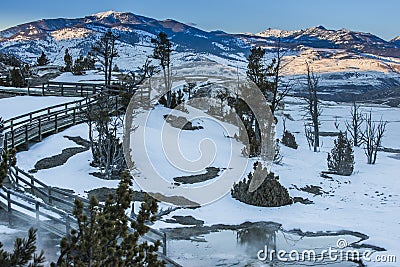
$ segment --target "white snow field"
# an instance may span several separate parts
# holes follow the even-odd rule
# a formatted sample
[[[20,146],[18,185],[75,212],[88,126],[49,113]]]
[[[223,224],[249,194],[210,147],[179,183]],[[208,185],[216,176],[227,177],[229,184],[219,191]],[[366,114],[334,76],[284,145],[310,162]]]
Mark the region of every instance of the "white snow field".
[[[96,188],[106,187],[113,188],[117,187],[119,181],[113,180],[102,180],[90,174],[98,170],[89,165],[92,160],[92,156],[91,151],[85,151],[72,157],[63,165],[49,169],[40,170],[33,175],[45,183],[50,186],[74,190],[78,194],[82,196],[87,196],[87,191]],[[33,169],[36,162],[41,159],[61,153],[63,149],[71,147],[80,147],[75,143],[63,137],[66,136],[80,136],[88,141],[88,134],[89,130],[87,124],[80,124],[69,128],[57,134],[48,137],[42,142],[32,145],[28,151],[24,151],[17,154],[17,166],[27,171]]]
[[[257,207],[244,204],[232,198],[227,189],[225,195],[217,200],[196,209],[177,209],[154,224],[156,228],[181,227],[164,221],[175,215],[186,216],[190,215],[205,222],[205,225],[224,224],[240,224],[244,222],[270,221],[280,223],[285,230],[298,229],[311,232],[348,230],[363,233],[370,237],[362,243],[384,247],[387,251],[374,253],[374,255],[400,255],[400,210],[399,155],[379,151],[377,163],[373,165],[368,165],[362,148],[355,148],[355,169],[353,175],[346,177],[332,175],[332,179],[321,178],[320,172],[327,169],[326,157],[333,145],[334,137],[322,137],[322,145],[321,152],[315,153],[309,150],[304,134],[304,104],[300,99],[288,98],[283,113],[292,115],[294,121],[286,120],[286,128],[295,134],[299,148],[294,150],[281,145],[282,164],[273,166],[274,173],[280,176],[280,182],[288,188],[291,196],[307,198],[315,203],[308,205],[297,203],[292,205],[276,208]],[[179,134],[179,143],[182,155],[191,160],[197,160],[202,152],[207,153],[209,148],[218,152],[210,161],[200,162],[197,167],[212,162],[209,166],[223,168],[232,165],[232,169],[225,170],[235,182],[240,178],[234,168],[245,161],[240,152],[243,145],[227,137],[234,134],[235,128],[230,124],[208,120],[206,114],[188,106],[189,113],[176,113],[189,119],[198,116],[202,117],[193,121],[195,125],[201,124],[205,129],[180,132],[166,124],[172,143]],[[133,150],[133,158],[137,172],[136,180],[143,179],[150,159],[154,167],[170,186],[170,195],[180,194],[194,186],[190,185],[171,186],[173,176],[188,175],[171,166],[171,159],[166,158],[159,139],[164,114],[169,113],[164,108],[157,106],[146,119],[145,113],[138,114],[137,120],[147,120],[145,127],[139,128],[133,135],[143,135],[151,141],[146,143],[146,151]],[[99,179],[89,174],[97,170],[89,166],[92,157],[90,150],[73,156],[62,166],[38,171],[35,176],[49,185],[70,189],[85,197],[87,191],[96,188],[117,186],[118,181],[108,181]],[[43,142],[32,145],[31,150],[18,153],[18,167],[29,171],[39,159],[61,153],[62,149],[78,145],[62,136],[80,136],[88,140],[88,128],[86,124],[81,124],[46,138]],[[48,97],[16,97],[0,100],[0,109],[5,119],[13,116],[52,104],[73,100],[72,98]],[[372,111],[374,120],[382,119],[388,121],[387,132],[383,140],[383,146],[400,149],[400,109],[376,105],[361,107],[364,112]],[[344,121],[350,119],[350,104],[323,102],[323,109],[321,131],[335,131],[334,122],[339,122],[341,131],[345,129]],[[322,194],[317,196],[297,189],[309,185],[320,186]],[[185,257],[180,254],[179,262],[184,265],[191,263],[196,251],[189,251]],[[277,138],[282,135],[282,118],[280,115],[277,127]],[[377,262],[369,262],[367,266],[397,266],[396,263],[383,265]],[[199,185],[208,187],[220,179],[216,178]],[[201,173],[200,169],[194,169],[193,174]],[[161,203],[160,207],[165,209],[169,205]],[[197,197],[195,193],[192,198],[195,202]],[[250,168],[252,164],[248,164],[246,173]]]
[[[131,135],[131,143],[130,147],[136,170],[136,183],[146,191],[156,193],[161,193],[166,196],[182,196],[196,203],[203,204],[214,201],[230,191],[231,185],[246,173],[248,168],[248,160],[241,155],[241,149],[245,146],[232,138],[237,130],[233,125],[216,120],[211,116],[197,109],[186,105],[187,113],[180,111],[167,109],[159,105],[148,112],[138,114],[133,123],[137,128]],[[192,185],[186,184],[179,186],[174,186],[174,177],[195,175],[204,173],[206,167],[215,167],[221,170],[217,179],[213,179]],[[166,123],[163,116],[169,114],[186,117],[195,126],[201,126],[205,129],[182,131]]]

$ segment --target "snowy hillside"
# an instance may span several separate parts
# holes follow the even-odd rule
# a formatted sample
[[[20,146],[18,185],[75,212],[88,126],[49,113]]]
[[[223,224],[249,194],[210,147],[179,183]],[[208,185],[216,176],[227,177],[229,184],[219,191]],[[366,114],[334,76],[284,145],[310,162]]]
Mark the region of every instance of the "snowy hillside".
[[[380,77],[376,82],[371,76],[369,87],[376,89],[396,87],[400,82],[399,78],[400,68],[400,47],[398,38],[390,41],[386,41],[370,33],[354,32],[346,29],[330,30],[320,26],[303,30],[287,31],[272,29],[268,29],[257,34],[229,34],[219,31],[208,32],[170,19],[161,21],[154,19],[125,12],[107,11],[82,18],[70,19],[47,19],[19,25],[0,32],[0,53],[13,53],[21,59],[34,64],[43,50],[53,64],[63,65],[64,52],[67,47],[73,58],[87,54],[91,49],[93,42],[109,29],[120,36],[117,46],[119,57],[114,61],[122,70],[132,70],[143,64],[145,58],[152,54],[152,47],[151,40],[161,31],[166,32],[174,45],[174,66],[176,67],[189,61],[198,60],[224,64],[234,67],[238,67],[241,72],[245,71],[247,56],[251,47],[256,45],[267,48],[269,52],[266,58],[270,59],[275,56],[274,51],[278,44],[278,40],[280,36],[280,45],[285,51],[285,58],[287,65],[283,71],[285,75],[297,75],[305,73],[304,61],[312,61],[314,72],[336,74],[336,84],[346,89],[346,77],[340,75],[347,72],[354,73],[378,73],[373,77]],[[352,84],[365,86],[365,79],[360,80],[354,79]]]

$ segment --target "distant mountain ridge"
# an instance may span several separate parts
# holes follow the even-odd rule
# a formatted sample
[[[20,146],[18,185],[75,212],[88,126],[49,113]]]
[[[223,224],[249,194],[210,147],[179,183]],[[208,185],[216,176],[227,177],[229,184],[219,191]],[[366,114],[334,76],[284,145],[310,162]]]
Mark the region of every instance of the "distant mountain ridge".
[[[244,75],[251,47],[261,46],[267,49],[266,60],[273,58],[278,46],[284,49],[285,68],[282,73],[289,79],[294,78],[298,81],[295,86],[300,90],[304,89],[305,62],[312,62],[313,70],[321,75],[320,85],[327,99],[330,92],[342,92],[338,95],[339,99],[344,92],[358,94],[373,90],[390,90],[400,88],[400,37],[386,41],[372,34],[352,31],[344,29],[338,30],[329,30],[322,26],[318,26],[303,30],[287,31],[268,29],[257,34],[231,34],[220,31],[212,31],[208,32],[172,19],[158,20],[126,12],[107,11],[79,18],[66,19],[68,18],[45,19],[19,25],[0,31],[0,53],[11,54],[26,62],[34,64],[41,53],[45,52],[51,64],[64,65],[64,54],[67,47],[74,59],[81,55],[85,56],[91,50],[92,44],[110,29],[120,37],[116,44],[119,55],[115,62],[121,70],[133,70],[142,65],[153,52],[153,45],[150,40],[156,37],[159,32],[165,32],[173,44],[172,64],[174,68],[189,65],[196,66],[201,61],[203,67],[193,69],[200,74],[216,74],[220,71],[236,73],[237,69]]]
[[[166,33],[174,44],[174,49],[177,53],[181,53],[181,58],[187,57],[191,60],[197,60],[202,57],[212,61],[221,62],[228,65],[245,67],[246,57],[249,53],[251,47],[257,45],[272,49],[278,45],[290,51],[292,55],[300,57],[299,61],[304,63],[303,56],[309,57],[317,52],[314,58],[320,58],[331,63],[338,60],[347,60],[344,68],[356,69],[361,67],[348,60],[362,60],[367,61],[360,70],[393,71],[400,73],[400,36],[388,42],[370,33],[356,32],[344,29],[338,30],[329,30],[321,26],[314,27],[303,30],[287,31],[268,29],[257,34],[229,34],[222,31],[214,31],[208,32],[197,28],[171,19],[163,20],[158,20],[126,12],[107,11],[79,18],[68,18],[45,19],[19,25],[0,32],[0,52],[13,54],[25,61],[34,63],[43,50],[53,64],[63,64],[64,49],[68,48],[73,56],[84,55],[91,49],[91,45],[106,31],[110,29],[120,36],[119,48],[121,57],[116,62],[128,68],[140,61],[145,57],[151,55],[152,49],[151,39],[162,31]],[[344,71],[340,65],[337,69],[331,67],[326,71]],[[315,52],[306,52],[310,49]]]
[[[155,37],[160,31],[166,32],[176,46],[175,51],[192,51],[202,53],[208,53],[222,55],[229,57],[229,53],[224,52],[240,52],[244,53],[248,50],[248,46],[234,36],[226,34],[222,32],[206,32],[191,26],[172,20],[166,20],[160,21],[131,13],[110,11],[75,19],[46,19],[23,24],[5,30],[0,32],[0,52],[15,54],[20,57],[25,56],[29,62],[44,50],[52,54],[61,41],[81,39],[87,41],[93,40],[110,28],[119,35],[121,42],[131,45],[136,45],[139,43],[147,43],[149,46],[151,37]],[[83,43],[77,46],[83,50],[89,49]]]
[[[390,41],[386,41],[381,38],[369,33],[357,32],[346,29],[334,30],[329,30],[322,26],[317,26],[305,30],[285,31],[273,29],[268,29],[257,34],[256,36],[264,37],[266,38],[275,40],[280,38],[281,43],[288,46],[293,45],[301,45],[318,48],[347,49],[366,53],[370,53],[382,56],[387,56],[400,57],[400,42],[399,44],[400,36]]]

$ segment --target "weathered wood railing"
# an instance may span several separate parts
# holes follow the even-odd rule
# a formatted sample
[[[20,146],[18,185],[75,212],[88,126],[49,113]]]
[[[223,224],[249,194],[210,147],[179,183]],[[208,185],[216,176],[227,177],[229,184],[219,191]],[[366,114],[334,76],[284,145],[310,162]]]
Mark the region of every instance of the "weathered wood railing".
[[[43,96],[48,95],[74,96],[85,96],[97,94],[99,92],[103,89],[104,85],[100,84],[90,83],[83,83],[61,82],[54,82],[50,81],[34,87],[29,86],[27,91],[28,95],[36,95],[38,94]]]
[[[24,144],[26,145],[35,138],[41,141],[43,135],[52,132],[56,133],[61,129],[83,122],[86,118],[85,114],[88,107],[96,102],[95,100],[90,98],[86,98],[84,99],[70,102],[49,107],[25,114],[9,119],[4,122],[4,148],[13,148]]]
[[[86,83],[62,82],[50,81],[37,86],[28,86],[27,91],[27,95],[36,95],[47,96],[51,95],[62,96],[90,96],[105,91],[119,93],[119,86],[105,86],[104,84],[94,83]]]
[[[64,218],[66,213],[69,217],[74,207],[75,198],[81,200],[86,208],[89,204],[89,200],[54,187],[49,186],[36,178],[32,175],[17,167],[9,167],[9,178],[12,184],[17,188],[22,188],[26,191],[27,189],[32,194],[40,198],[45,202],[46,202],[45,207],[55,212],[60,210],[63,212],[59,216]],[[167,245],[166,234],[158,230],[150,228],[148,234],[142,237],[146,240],[154,243],[157,240],[161,240],[162,255],[166,256],[167,252]],[[66,229],[71,227],[71,217],[65,225]],[[129,217],[130,222],[132,222],[136,219]],[[56,222],[60,223],[60,220],[56,218]],[[8,202],[8,206],[13,203]],[[41,203],[42,207],[45,203]],[[101,203],[100,207],[104,207]],[[65,236],[64,232],[61,236]],[[32,211],[30,207],[29,211]],[[26,201],[27,197],[24,198]],[[9,210],[10,213],[12,210]],[[54,233],[58,234],[59,232]]]
[[[66,212],[21,193],[3,186],[0,190],[0,206],[7,211],[10,225],[12,224],[11,219],[13,215],[23,220],[30,222],[32,222],[32,218],[35,218],[36,227],[44,229],[61,237],[65,236],[69,236],[71,229],[77,229],[77,223],[76,219]]]
[[[23,188],[44,201],[42,202],[10,189],[3,187],[0,190],[0,198],[3,199],[0,203],[9,213],[11,219],[11,213],[23,219],[27,220],[34,215],[37,226],[47,230],[61,237],[69,234],[71,229],[76,227],[77,223],[71,214],[74,204],[76,198],[83,202],[86,208],[90,202],[87,199],[47,185],[30,174],[17,167],[9,168],[9,177],[12,184],[17,188]],[[96,102],[95,98],[85,98],[85,99],[66,103],[42,109],[12,118],[5,121],[4,130],[4,142],[1,142],[6,150],[25,144],[28,146],[29,142],[35,138],[41,141],[44,134],[49,133],[55,133],[59,130],[82,122],[86,120],[86,109],[91,105],[95,105]],[[166,234],[156,229],[150,228],[148,233],[142,238],[153,243],[160,239],[162,251],[158,253],[161,258],[171,265],[176,266],[181,266],[167,256],[167,241]],[[115,108],[119,109],[119,104],[115,96]],[[132,223],[135,218],[128,218]],[[31,213],[32,216],[26,216]],[[15,206],[19,208],[12,208]]]

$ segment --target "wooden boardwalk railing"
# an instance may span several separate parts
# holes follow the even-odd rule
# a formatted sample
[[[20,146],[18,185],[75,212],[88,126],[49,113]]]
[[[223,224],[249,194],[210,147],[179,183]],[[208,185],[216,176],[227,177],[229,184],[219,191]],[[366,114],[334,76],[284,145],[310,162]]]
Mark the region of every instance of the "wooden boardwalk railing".
[[[50,82],[43,83],[39,86],[32,87],[28,86],[27,91],[27,95],[39,95],[44,96],[49,95],[64,96],[88,96],[97,94],[106,90],[108,91],[119,92],[118,87],[114,86],[105,86],[104,84],[92,83],[80,83],[66,82],[62,82],[48,81]]]
[[[52,132],[56,133],[61,129],[80,123],[84,122],[86,119],[85,113],[87,108],[91,105],[95,103],[95,100],[91,98],[86,98],[82,100],[74,101],[49,107],[25,114],[9,119],[4,122],[4,148],[10,149],[24,144],[28,145],[31,140],[36,139],[41,142],[43,134],[53,133]]]
[[[29,191],[32,194],[40,198],[48,204],[58,208],[65,212],[72,213],[74,206],[75,199],[78,199],[83,202],[85,208],[89,205],[89,200],[85,198],[79,196],[54,187],[49,186],[44,183],[36,178],[32,175],[17,167],[10,167],[9,170],[9,178],[13,185],[17,188],[22,188]],[[161,246],[163,249],[163,254],[166,255],[166,237],[165,233],[155,229],[150,228],[150,234],[144,237],[147,240],[153,242],[158,239],[162,240]],[[129,219],[133,221],[134,217]],[[104,207],[104,206],[100,204],[100,207]]]
[[[119,93],[121,89],[119,85],[112,85],[106,86],[103,84],[96,83],[64,82],[60,82],[50,81],[38,85],[18,88],[8,87],[1,87],[0,92],[12,94],[24,95],[41,96],[76,96],[87,97],[106,91],[113,93]]]
[[[77,223],[71,214],[74,204],[76,198],[83,202],[86,208],[89,203],[88,199],[80,197],[60,189],[49,186],[36,178],[32,175],[17,167],[10,168],[8,177],[14,188],[18,189],[28,190],[33,195],[43,200],[42,202],[11,189],[3,187],[0,190],[0,205],[7,210],[11,219],[11,214],[23,219],[30,221],[33,216],[35,218],[37,227],[45,229],[61,237],[69,234],[72,228],[76,229]],[[42,140],[42,136],[46,133],[55,133],[59,130],[85,121],[86,117],[85,112],[90,105],[95,105],[95,98],[86,98],[81,100],[53,106],[18,116],[5,121],[4,130],[4,138],[3,147],[8,149],[23,145],[28,146],[29,142],[34,139]],[[166,234],[158,230],[150,228],[149,232],[143,237],[146,241],[155,242],[160,239],[162,251],[157,254],[169,264],[173,266],[181,266],[167,256],[167,241]],[[115,109],[119,109],[119,103],[116,101]],[[131,222],[135,220],[134,218],[129,218]]]
[[[75,218],[66,212],[21,193],[3,186],[0,190],[0,206],[7,211],[10,225],[11,221],[12,215],[29,222],[32,222],[32,218],[35,218],[35,224],[38,229],[41,228],[46,230],[60,237],[69,236],[72,228],[77,229],[77,222]]]

